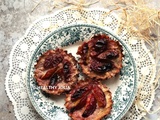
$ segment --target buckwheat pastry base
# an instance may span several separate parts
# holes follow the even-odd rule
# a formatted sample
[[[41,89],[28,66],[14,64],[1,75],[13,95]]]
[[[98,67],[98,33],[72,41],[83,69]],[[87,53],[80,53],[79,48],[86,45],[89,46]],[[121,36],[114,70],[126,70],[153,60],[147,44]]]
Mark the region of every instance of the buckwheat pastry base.
[[[72,89],[69,94],[66,95],[66,101],[65,105],[69,113],[69,116],[74,120],[99,120],[110,114],[112,108],[112,104],[113,104],[111,92],[109,90],[105,85],[103,85],[99,82],[95,82],[88,80],[84,80],[86,81],[79,81]]]
[[[77,81],[78,72],[77,67],[77,62],[73,56],[69,53],[68,55],[67,51],[64,51],[63,49],[56,48],[58,49],[53,50],[49,50],[47,51],[41,56],[39,58],[36,65],[35,64],[35,69],[34,73],[35,73],[34,77],[37,83],[41,88],[41,90],[46,92],[47,93],[56,95],[60,95],[60,94],[70,90],[72,85]]]
[[[107,79],[113,77],[120,72],[120,71],[122,67],[122,56],[123,58],[122,50],[123,52],[122,47],[119,42],[111,39],[108,35],[102,34],[100,34],[93,36],[91,39],[86,42],[83,43],[78,49],[77,54],[80,55],[79,63],[82,69],[82,72],[88,76],[89,77],[94,79],[101,80]]]

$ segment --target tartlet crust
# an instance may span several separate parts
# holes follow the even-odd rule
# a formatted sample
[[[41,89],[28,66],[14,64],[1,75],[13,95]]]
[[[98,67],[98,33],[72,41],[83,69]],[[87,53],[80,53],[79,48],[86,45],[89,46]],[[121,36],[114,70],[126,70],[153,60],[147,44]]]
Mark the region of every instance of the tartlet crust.
[[[112,40],[108,35],[103,34],[100,34],[93,36],[91,39],[79,46],[77,53],[80,57],[78,62],[82,70],[82,72],[90,78],[92,78],[98,80],[103,80],[108,79],[115,76],[115,75],[119,73],[122,67],[122,63],[123,53],[122,47],[119,42],[119,41]],[[96,62],[94,61],[98,62],[94,64],[93,67],[97,65],[96,64],[105,64],[105,60],[108,62],[109,61],[111,62],[113,67],[112,69],[108,71],[103,73],[99,73],[94,71],[90,68],[91,64],[91,62]],[[97,53],[94,49],[94,47],[96,43],[99,39],[105,39],[107,43],[105,46],[105,50],[103,51],[99,50]],[[108,55],[110,51],[115,53],[118,54],[116,58],[112,59],[106,58],[108,59],[103,59],[107,53]],[[86,46],[88,47],[86,51],[86,48],[85,50],[83,49],[87,47]],[[86,52],[83,52],[84,51]],[[99,60],[100,59],[102,60]],[[104,62],[101,62],[102,61]]]
[[[40,56],[35,65],[34,77],[38,85],[41,86],[41,90],[47,93],[55,95],[60,95],[61,93],[65,93],[65,92],[70,90],[72,85],[77,81],[77,79],[79,72],[77,68],[77,62],[75,58],[71,53],[66,53],[68,52],[62,49],[56,48],[58,49],[53,50],[49,50],[45,52],[45,53]],[[54,66],[47,68],[44,67],[45,61],[48,57],[52,56],[56,56],[57,55],[63,58],[62,59],[59,63]],[[58,76],[62,79],[59,82],[55,83],[55,84],[52,88],[54,89],[50,90],[49,88],[50,80],[51,78],[54,74],[58,74]],[[70,72],[69,75],[66,82],[66,75],[63,74],[63,68],[66,61],[70,64],[69,69]],[[53,75],[49,75],[50,77],[46,77],[44,76],[51,73]],[[57,61],[57,58],[56,59]]]
[[[101,87],[101,89],[105,95],[106,102],[106,106],[104,107],[99,107],[97,102],[97,106],[95,111],[94,112],[94,113],[87,117],[86,118],[82,117],[82,115],[85,110],[85,108],[86,106],[79,110],[72,112],[70,112],[70,111],[75,104],[77,104],[76,101],[72,101],[71,98],[72,94],[74,93],[77,88],[80,88],[84,86],[88,85],[93,81],[87,80],[88,81],[84,80],[86,81],[80,81],[75,85],[74,86],[68,95],[67,93],[66,96],[65,102],[66,100],[65,106],[69,112],[69,116],[74,120],[100,120],[106,116],[110,114],[112,107],[113,103],[112,99],[112,95],[110,91],[107,87],[107,86],[101,84],[101,82],[96,81],[95,85],[96,84],[100,89]]]

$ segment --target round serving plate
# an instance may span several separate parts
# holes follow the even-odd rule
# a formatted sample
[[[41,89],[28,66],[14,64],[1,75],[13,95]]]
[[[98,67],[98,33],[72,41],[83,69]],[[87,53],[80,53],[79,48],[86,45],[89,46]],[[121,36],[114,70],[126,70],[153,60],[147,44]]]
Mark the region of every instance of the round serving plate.
[[[76,54],[79,45],[81,45],[84,41],[88,40],[92,37],[97,34],[106,34],[110,36],[113,40],[118,41],[119,41],[123,48],[123,52],[124,56],[122,66],[123,64],[123,68],[121,70],[120,74],[115,77],[105,81],[103,84],[106,84],[109,88],[112,93],[113,101],[113,107],[110,115],[106,116],[103,120],[118,120],[122,118],[126,113],[131,106],[135,98],[136,93],[137,89],[137,71],[136,67],[135,62],[130,51],[130,49],[127,44],[126,44],[115,35],[112,33],[100,27],[94,25],[88,24],[74,24],[76,25],[72,25],[60,28],[59,29],[54,31],[41,42],[35,50],[32,56],[28,67],[27,76],[27,89],[30,100],[37,112],[46,120],[67,120],[71,118],[68,115],[64,106],[65,100],[65,95],[55,96],[49,96],[41,92],[40,87],[38,87],[34,78],[34,66],[41,55],[48,50],[58,48],[56,47],[62,48],[73,54],[76,58],[78,57]]]

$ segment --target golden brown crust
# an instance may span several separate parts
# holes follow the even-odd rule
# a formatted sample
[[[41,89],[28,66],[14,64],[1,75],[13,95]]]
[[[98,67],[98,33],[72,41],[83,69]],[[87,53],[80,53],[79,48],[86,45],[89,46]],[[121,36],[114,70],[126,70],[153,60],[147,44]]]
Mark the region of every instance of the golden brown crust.
[[[59,95],[69,90],[70,90],[71,86],[77,81],[78,72],[77,67],[77,62],[73,56],[62,49],[58,49],[58,48],[54,50],[49,50],[47,51],[41,56],[39,58],[36,65],[35,66],[35,72],[34,70],[35,75],[34,76],[39,86],[41,86],[42,91],[46,91],[45,92],[50,94]]]
[[[101,80],[107,79],[113,77],[120,72],[120,70],[122,67],[122,58],[123,56],[122,51],[122,47],[118,41],[115,41],[110,38],[107,35],[103,34],[98,34],[100,35],[93,36],[88,42],[84,42],[81,46],[79,46],[77,54],[80,55],[79,63],[82,69],[82,72],[91,78]]]
[[[86,81],[79,81],[73,88],[70,92],[70,93],[66,95],[66,101],[65,105],[67,109],[69,112],[69,116],[74,120],[99,120],[103,118],[109,114],[110,114],[112,108],[112,104],[113,104],[111,92],[109,90],[105,85],[103,85],[99,82],[95,82],[88,80]],[[93,111],[94,107],[90,107],[92,108],[91,110],[93,113],[86,117],[83,117],[84,113],[87,108],[88,103],[90,99],[91,95],[93,95],[96,99],[96,107]],[[78,91],[77,89],[83,88],[87,85],[90,90],[88,94],[84,93],[81,94],[83,94],[82,97],[75,100],[73,97],[76,91]],[[102,94],[99,94],[98,97],[101,98],[103,104],[99,104],[98,100],[97,99],[94,95],[95,90],[98,91],[95,88],[97,87],[102,91],[104,95],[104,100]],[[83,98],[87,96],[88,97],[86,103],[87,104],[82,104],[82,108],[75,110],[77,109],[72,109],[77,105],[78,107],[78,105]],[[91,84],[92,86],[90,89]],[[94,106],[94,104],[91,105]],[[105,98],[105,103],[104,101]],[[97,92],[96,94],[98,94]]]

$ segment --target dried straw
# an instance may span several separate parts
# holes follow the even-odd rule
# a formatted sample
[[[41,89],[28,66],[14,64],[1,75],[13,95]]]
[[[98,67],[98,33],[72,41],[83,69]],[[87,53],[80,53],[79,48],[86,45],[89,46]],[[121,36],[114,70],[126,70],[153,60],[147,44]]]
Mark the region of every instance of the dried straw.
[[[155,59],[157,63],[158,63],[160,59],[157,53],[160,53],[160,49],[158,47],[158,43],[160,36],[160,10],[154,8],[150,8],[148,4],[152,1],[150,0],[48,0],[51,4],[52,9],[57,8],[62,8],[69,5],[74,6],[74,8],[81,10],[83,10],[84,7],[88,7],[98,2],[106,8],[111,10],[105,14],[108,14],[112,12],[118,12],[119,14],[119,18],[121,18],[121,20],[118,33],[119,31],[120,33],[122,29],[126,29],[132,36],[132,38],[136,37],[141,40],[144,40],[149,44],[155,55]],[[142,99],[145,99],[152,94],[159,87],[160,73],[160,69],[157,73],[157,74],[156,78],[154,82],[149,84],[149,85],[153,92],[151,92],[146,97],[145,95],[146,98],[140,98],[139,94],[138,93],[137,98],[135,101],[137,112],[142,112],[150,114],[153,114],[160,110],[160,108],[159,108],[155,111],[148,111],[142,103],[141,104]],[[37,2],[35,6],[31,12],[33,12],[44,0],[39,0],[41,1]],[[139,91],[143,85],[145,78],[140,81],[140,82]],[[103,25],[103,23],[97,23],[97,21],[91,20],[90,21],[95,24]]]
[[[147,41],[147,42],[151,40],[156,40],[154,39],[153,39],[152,35],[156,35],[155,34],[153,30],[158,26],[160,27],[160,10],[153,8],[152,8],[148,6],[149,2],[149,0],[148,1],[144,0],[117,0],[119,1],[111,0],[107,0],[107,3],[106,0],[101,0],[102,5],[104,5],[104,7],[111,8],[110,12],[115,11],[115,10],[118,11],[118,10],[120,11],[121,25],[122,27],[119,28],[124,28],[131,33],[136,33],[137,37],[138,37]],[[158,34],[157,37],[159,37]],[[120,30],[121,32],[121,29]]]

